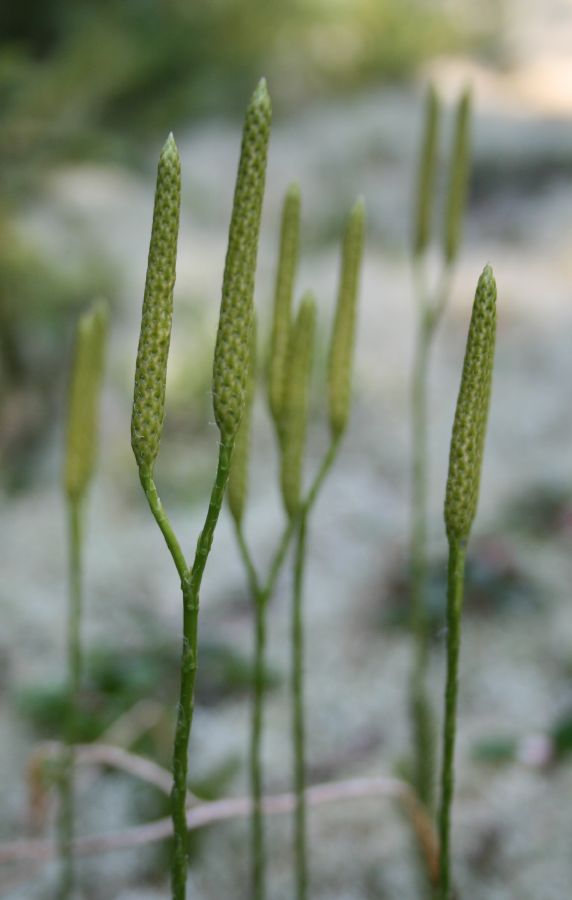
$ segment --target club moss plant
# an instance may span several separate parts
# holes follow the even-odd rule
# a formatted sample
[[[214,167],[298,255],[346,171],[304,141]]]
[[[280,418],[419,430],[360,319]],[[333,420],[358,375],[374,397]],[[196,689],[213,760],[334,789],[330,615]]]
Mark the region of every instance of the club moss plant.
[[[67,657],[68,673],[65,739],[66,749],[62,774],[62,804],[60,822],[60,850],[62,866],[59,896],[62,900],[68,900],[74,892],[75,876],[72,849],[75,829],[74,766],[74,745],[77,741],[77,724],[82,671],[81,620],[83,600],[82,572],[83,524],[85,502],[95,469],[98,434],[99,407],[107,329],[107,305],[99,300],[89,311],[82,315],[78,323],[68,405],[66,452],[63,477],[68,514],[69,552],[69,597],[67,641]]]
[[[449,169],[449,182],[442,234],[441,269],[435,286],[430,286],[427,269],[427,257],[432,241],[435,186],[437,173],[440,112],[440,101],[432,85],[427,93],[424,133],[420,156],[412,244],[413,267],[417,299],[417,331],[412,380],[411,411],[412,451],[412,503],[410,548],[411,570],[411,621],[415,650],[410,682],[410,711],[412,726],[414,757],[413,782],[421,800],[431,809],[433,801],[435,774],[434,744],[435,740],[433,717],[426,684],[429,659],[429,637],[426,607],[427,557],[428,407],[428,382],[430,355],[435,333],[448,301],[454,268],[459,251],[469,172],[470,130],[470,93],[465,91],[458,102],[455,115],[453,146]]]
[[[296,787],[295,838],[297,896],[304,897],[307,891],[303,686],[303,643],[302,592],[308,518],[336,456],[349,416],[356,311],[365,222],[365,209],[362,199],[357,202],[349,216],[343,243],[339,293],[331,341],[328,379],[331,441],[309,489],[303,491],[303,467],[308,419],[310,378],[316,320],[315,303],[311,293],[305,294],[292,322],[292,299],[298,256],[300,221],[300,195],[296,184],[287,190],[283,208],[271,338],[271,354],[267,371],[269,408],[276,430],[280,457],[281,491],[287,520],[270,564],[266,581],[262,582],[250,552],[243,528],[246,477],[244,457],[236,454],[231,467],[237,469],[235,487],[229,491],[229,505],[235,524],[238,543],[247,574],[255,615],[254,667],[255,673],[250,752],[250,768],[252,803],[252,895],[255,900],[266,898],[266,859],[264,822],[262,806],[264,784],[261,755],[263,724],[265,655],[268,607],[291,540],[296,533],[295,586],[292,613],[292,724],[294,759],[294,782]],[[240,446],[249,446],[248,438],[239,433]],[[240,430],[250,428],[250,418],[244,417]],[[231,470],[231,485],[235,477]]]
[[[199,536],[192,564],[188,564],[159,498],[154,481],[154,470],[163,424],[166,375],[172,316],[180,205],[180,160],[174,140],[169,136],[159,161],[142,321],[136,367],[132,423],[132,445],[142,485],[152,513],[165,539],[181,581],[183,605],[183,630],[179,700],[173,752],[173,786],[171,798],[174,833],[171,878],[172,900],[184,900],[186,894],[188,838],[186,816],[188,748],[193,716],[195,687],[198,659],[198,623],[200,587],[227,485],[233,448],[245,406],[252,338],[254,285],[271,122],[271,103],[265,82],[261,79],[246,110],[224,272],[219,322],[213,363],[213,408],[220,435],[218,462],[205,523]]]
[[[478,282],[474,301],[452,434],[444,514],[449,548],[447,608],[447,669],[444,716],[440,807],[439,811],[440,871],[439,900],[451,900],[451,812],[454,790],[454,763],[459,662],[466,548],[477,507],[492,380],[496,331],[496,284],[490,266],[486,266]]]

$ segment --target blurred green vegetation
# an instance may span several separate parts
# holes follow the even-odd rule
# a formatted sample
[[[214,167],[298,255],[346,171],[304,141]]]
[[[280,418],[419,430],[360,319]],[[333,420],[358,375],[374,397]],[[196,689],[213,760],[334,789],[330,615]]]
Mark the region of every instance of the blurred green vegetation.
[[[149,753],[166,764],[170,760],[172,728],[171,701],[176,692],[179,676],[180,649],[179,644],[156,642],[150,645],[129,649],[95,645],[87,654],[83,692],[77,729],[79,742],[97,741],[121,717],[141,701],[164,703],[165,713],[157,727],[138,736],[132,749]],[[226,644],[207,641],[201,651],[201,670],[197,691],[197,704],[204,706],[215,706],[242,697],[250,691],[253,681],[253,669],[251,661]],[[67,688],[64,683],[55,681],[29,685],[18,692],[17,707],[41,738],[60,739],[67,706]],[[275,670],[268,669],[265,674],[266,687],[271,690],[280,682]]]

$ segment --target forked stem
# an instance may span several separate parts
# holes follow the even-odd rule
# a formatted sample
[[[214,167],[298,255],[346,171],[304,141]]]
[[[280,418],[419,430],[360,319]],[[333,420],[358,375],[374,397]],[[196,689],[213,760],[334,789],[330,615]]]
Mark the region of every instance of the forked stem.
[[[306,900],[308,893],[308,862],[306,816],[305,712],[304,691],[304,629],[303,606],[304,579],[307,545],[308,518],[324,481],[335,459],[341,438],[339,433],[333,440],[325,456],[312,486],[296,518],[296,537],[291,632],[292,651],[291,672],[292,733],[293,749],[293,777],[296,802],[294,814],[294,844],[296,895],[297,900]]]
[[[288,521],[277,547],[269,569],[266,581],[261,583],[241,525],[235,521],[237,541],[246,572],[255,614],[254,669],[254,683],[252,707],[250,753],[249,763],[252,801],[251,821],[252,851],[252,878],[253,900],[264,900],[266,893],[266,857],[264,823],[263,795],[264,785],[262,755],[266,660],[266,617],[268,604],[272,596],[291,541],[298,524],[298,518],[292,517]],[[324,480],[334,461],[340,438],[336,438],[331,444],[304,502],[303,506],[306,516],[316,500]]]
[[[173,765],[172,814],[174,833],[174,849],[172,861],[172,900],[185,900],[186,894],[188,833],[186,815],[188,764],[188,749],[194,709],[195,682],[198,665],[198,623],[200,587],[206,563],[212,544],[214,532],[222,505],[229,474],[232,445],[220,443],[217,469],[204,526],[199,536],[192,567],[188,569],[184,556],[163,508],[151,475],[141,475],[141,481],[151,509],[168,546],[180,576],[183,601],[183,637],[180,678],[180,691],[174,743]]]

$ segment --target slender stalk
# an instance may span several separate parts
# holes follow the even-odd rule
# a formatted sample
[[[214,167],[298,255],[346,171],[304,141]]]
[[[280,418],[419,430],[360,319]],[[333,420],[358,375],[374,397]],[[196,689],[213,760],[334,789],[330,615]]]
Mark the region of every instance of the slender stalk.
[[[77,740],[77,719],[82,666],[80,628],[82,600],[82,500],[71,496],[68,500],[69,560],[69,604],[67,646],[68,668],[68,698],[66,714],[64,765],[62,777],[60,836],[60,850],[62,865],[61,879],[59,893],[60,900],[67,900],[72,896],[75,884],[75,870],[72,847],[75,829],[74,752],[74,746]]]
[[[199,595],[204,569],[212,544],[214,532],[222,505],[229,474],[232,445],[221,443],[216,474],[206,518],[198,540],[192,567],[182,580],[183,606],[183,640],[181,661],[180,694],[175,735],[173,761],[172,815],[174,831],[174,848],[172,864],[172,900],[185,900],[186,894],[188,833],[186,817],[187,778],[188,774],[188,747],[194,709],[195,682],[198,665],[198,629]]]
[[[451,849],[450,830],[451,808],[454,790],[454,762],[456,731],[456,717],[459,659],[461,636],[461,613],[463,601],[465,560],[466,553],[465,542],[451,540],[449,546],[447,605],[447,671],[445,701],[445,714],[443,728],[443,749],[441,797],[439,817],[440,855],[440,877],[439,900],[450,900],[451,881],[450,866]]]
[[[433,297],[427,290],[420,260],[416,260],[414,270],[419,311],[417,340],[414,357],[411,402],[412,454],[412,506],[410,555],[411,561],[411,626],[414,638],[414,657],[410,680],[410,711],[413,735],[414,757],[414,784],[421,801],[430,809],[433,803],[434,783],[434,718],[427,689],[427,675],[430,658],[429,635],[426,604],[427,562],[428,480],[429,453],[428,448],[428,385],[430,356],[435,332],[445,307],[450,290],[451,270],[449,266],[445,266]]]
[[[305,713],[304,690],[304,632],[303,609],[304,576],[307,551],[307,540],[308,518],[324,481],[335,459],[341,438],[339,433],[333,440],[296,519],[296,537],[292,615],[291,626],[291,686],[294,787],[296,798],[294,817],[294,842],[296,893],[297,900],[306,900],[308,893],[308,863],[306,817],[305,770]]]
[[[292,725],[294,760],[294,788],[296,799],[294,818],[294,840],[296,891],[296,900],[306,900],[308,893],[308,877],[305,792],[305,722],[304,699],[304,637],[303,614],[303,584],[306,553],[307,519],[307,510],[301,513],[298,524],[295,557],[293,601],[291,627],[292,666],[291,675]]]
[[[252,725],[249,758],[252,803],[251,818],[252,852],[252,872],[253,900],[262,900],[266,895],[266,860],[264,826],[263,793],[264,786],[262,756],[263,720],[265,694],[264,675],[266,668],[266,621],[267,607],[272,595],[298,522],[297,517],[290,517],[271,561],[266,581],[261,583],[248,546],[241,523],[235,520],[237,540],[247,575],[255,616],[254,663],[254,684],[251,719]],[[334,461],[340,438],[332,441],[302,507],[308,512],[312,508],[325,478]]]
[[[427,379],[430,344],[430,330],[427,325],[427,320],[424,316],[419,326],[412,385],[412,417],[413,451],[412,491],[411,578],[411,619],[415,646],[410,688],[410,703],[414,738],[415,766],[414,784],[421,800],[430,809],[432,800],[434,755],[433,751],[432,716],[426,684],[429,655],[428,626],[425,600],[427,559]]]
[[[141,483],[152,513],[165,540],[174,562],[182,583],[187,579],[187,564],[184,555],[177,538],[173,530],[159,496],[151,473],[140,468],[139,472]]]
[[[263,900],[266,894],[266,846],[262,804],[263,796],[262,735],[265,685],[266,613],[264,598],[259,593],[255,599],[254,689],[253,693],[250,762],[250,772],[252,803],[251,828],[252,840],[252,872],[253,900]]]

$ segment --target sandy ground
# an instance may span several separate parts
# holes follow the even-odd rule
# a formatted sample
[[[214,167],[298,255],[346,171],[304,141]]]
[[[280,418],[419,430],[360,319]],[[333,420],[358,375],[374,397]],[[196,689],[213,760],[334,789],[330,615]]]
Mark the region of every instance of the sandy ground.
[[[409,747],[405,691],[411,650],[407,636],[381,627],[385,580],[408,539],[408,385],[415,310],[405,243],[421,108],[419,90],[383,89],[278,121],[274,129],[257,294],[263,331],[268,318],[280,201],[292,176],[302,183],[306,245],[298,286],[316,290],[325,340],[331,317],[338,265],[334,236],[354,195],[365,194],[369,219],[356,368],[356,399],[351,430],[313,518],[306,604],[307,644],[308,763],[313,778],[390,774]],[[445,95],[452,96],[469,73],[476,85],[475,174],[464,247],[448,312],[435,350],[431,380],[431,540],[437,555],[445,550],[441,513],[449,435],[474,284],[485,262],[492,262],[499,286],[498,353],[478,533],[500,533],[505,505],[537,480],[569,481],[572,432],[567,389],[572,382],[572,259],[572,168],[569,162],[572,127],[546,87],[544,104],[526,88],[525,66],[515,49],[515,69],[505,76],[453,60],[432,67]],[[546,774],[520,764],[491,769],[471,758],[475,740],[498,733],[525,736],[545,729],[571,697],[570,544],[563,538],[549,547],[510,535],[521,568],[541,586],[541,610],[469,619],[464,636],[460,706],[458,793],[455,814],[456,871],[461,896],[477,900],[563,900],[571,885],[572,769],[565,763]],[[148,236],[152,183],[94,167],[61,173],[52,183],[49,203],[31,213],[27,226],[57,249],[65,243],[66,228],[77,222],[122,269],[106,395],[102,469],[90,506],[85,640],[136,634],[142,611],[172,636],[180,624],[177,581],[159,536],[137,492],[128,443],[130,390]],[[65,521],[57,484],[59,434],[46,451],[44,484],[31,495],[11,500],[2,517],[2,660],[5,672],[0,749],[1,835],[8,840],[24,833],[24,761],[31,748],[31,733],[15,713],[10,699],[17,684],[61,672],[65,587]],[[207,340],[213,340],[239,131],[222,121],[178,134],[184,173],[183,224],[171,376],[174,382],[185,378],[189,308],[203,305]],[[419,897],[407,828],[391,801],[371,799],[315,810],[310,816],[313,897],[319,900]],[[217,533],[203,592],[202,631],[248,651],[252,625],[242,603],[244,578],[226,514]],[[189,897],[248,897],[248,823],[242,821],[210,828],[191,871]],[[266,562],[282,526],[272,439],[262,399],[257,408],[251,497],[246,528],[257,558]],[[191,750],[195,776],[234,754],[244,760],[248,733],[247,706],[237,701],[216,709],[197,709]],[[166,899],[167,883],[146,887],[147,850],[86,862],[84,898]],[[132,825],[133,785],[122,779],[103,779],[85,789],[86,832]],[[288,704],[285,685],[268,699],[265,752],[268,790],[285,790],[289,781]],[[269,822],[272,899],[291,897],[288,817]],[[270,660],[287,675],[290,577],[284,574],[270,613]],[[43,869],[36,879],[1,891],[10,900],[47,898],[56,872]],[[202,515],[200,507],[173,503],[173,522],[192,547]],[[315,466],[324,445],[323,405],[317,389],[309,468]],[[434,652],[432,683],[438,699],[443,679],[443,635]],[[181,456],[174,454],[177,478],[194,465],[192,445]],[[233,794],[247,789],[244,765],[231,785]],[[522,57],[530,34],[513,38]]]

